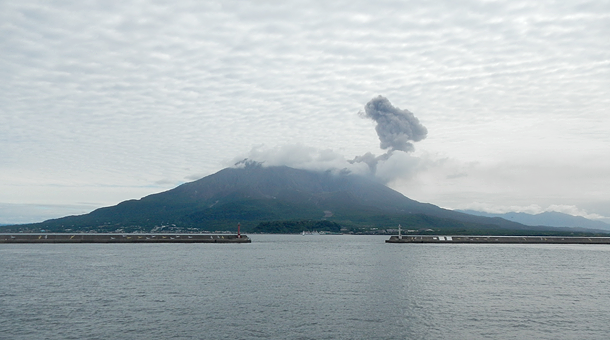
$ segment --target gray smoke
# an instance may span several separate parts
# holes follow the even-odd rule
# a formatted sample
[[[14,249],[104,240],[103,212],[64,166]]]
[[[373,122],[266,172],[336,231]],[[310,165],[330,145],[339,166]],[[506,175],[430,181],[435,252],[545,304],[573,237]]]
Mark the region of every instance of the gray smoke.
[[[344,156],[330,149],[319,149],[299,144],[295,145],[286,145],[269,148],[264,145],[254,146],[247,155],[242,155],[233,161],[235,167],[266,166],[276,166],[283,165],[301,169],[324,171],[331,169],[340,171],[342,173],[356,173],[360,175],[368,175],[387,183],[398,177],[409,176],[418,166],[418,158],[406,154],[414,149],[411,142],[416,142],[425,138],[427,133],[426,129],[411,112],[393,107],[385,97],[378,96],[365,105],[365,111],[358,114],[376,121],[376,128],[384,153],[378,156],[370,152],[355,157],[351,160],[347,160]]]
[[[386,97],[379,96],[369,101],[365,106],[365,112],[360,114],[365,117],[372,119],[377,123],[376,130],[380,140],[380,147],[385,150],[393,151],[397,150],[408,152],[415,150],[411,141],[416,142],[425,139],[427,135],[427,130],[411,112],[407,110],[402,110],[392,105]]]
[[[380,161],[386,161],[392,156],[394,151],[398,151],[409,152],[415,150],[411,141],[416,142],[426,138],[427,130],[411,112],[407,110],[402,110],[391,105],[388,99],[382,96],[378,96],[370,101],[365,105],[365,112],[360,112],[360,115],[372,119],[377,123],[376,130],[380,140],[380,148],[387,150],[385,154],[377,156],[369,152],[361,156],[357,156],[352,160],[347,161],[352,164],[357,163],[364,163],[368,165],[371,174],[376,175],[378,165]]]
[[[375,155],[369,152],[361,156],[357,156],[352,160],[348,160],[349,164],[359,163],[363,163],[367,164],[372,174],[376,174],[377,165],[380,161],[384,161],[390,158],[392,151],[388,151],[388,152],[379,156],[375,156]]]

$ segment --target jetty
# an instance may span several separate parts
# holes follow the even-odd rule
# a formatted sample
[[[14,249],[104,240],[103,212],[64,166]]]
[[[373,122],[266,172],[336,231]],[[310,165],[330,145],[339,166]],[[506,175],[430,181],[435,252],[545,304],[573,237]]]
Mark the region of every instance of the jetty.
[[[479,243],[486,244],[610,244],[610,237],[575,237],[553,236],[455,236],[421,235],[410,235],[406,236],[401,235],[397,236],[391,236],[385,243],[439,243],[443,244],[452,243],[468,243],[475,244]]]
[[[235,234],[151,234],[135,233],[131,234],[119,233],[0,233],[0,243],[251,243],[251,239],[247,235]]]

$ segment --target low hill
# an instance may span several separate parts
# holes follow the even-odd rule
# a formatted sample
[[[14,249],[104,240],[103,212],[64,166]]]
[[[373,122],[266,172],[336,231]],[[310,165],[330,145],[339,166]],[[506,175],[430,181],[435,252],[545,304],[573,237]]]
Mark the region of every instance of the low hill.
[[[20,225],[20,229],[55,231],[154,231],[196,231],[235,230],[239,222],[244,232],[260,230],[260,223],[276,221],[326,220],[340,225],[346,230],[395,228],[400,223],[404,229],[433,229],[437,232],[503,234],[509,233],[532,234],[558,231],[544,227],[529,227],[503,219],[476,216],[444,209],[431,204],[417,202],[371,179],[347,173],[318,172],[295,169],[283,166],[265,167],[255,163],[250,163],[242,168],[228,168],[196,181],[184,184],[168,191],[147,196],[141,199],[125,201],[117,205],[98,209],[86,215],[70,216],[28,225]]]
[[[591,220],[580,216],[574,216],[567,214],[556,212],[545,212],[538,214],[532,214],[512,212],[501,214],[496,214],[470,210],[462,210],[461,212],[479,216],[492,217],[497,217],[530,226],[545,226],[554,227],[573,228],[594,229],[610,231],[610,224],[600,221]]]

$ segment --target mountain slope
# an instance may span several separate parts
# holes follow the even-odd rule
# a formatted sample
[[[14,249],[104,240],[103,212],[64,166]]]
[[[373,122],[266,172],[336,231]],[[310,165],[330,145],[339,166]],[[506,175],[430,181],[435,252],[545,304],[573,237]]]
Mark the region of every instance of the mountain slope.
[[[577,228],[595,229],[604,230],[610,230],[610,224],[605,223],[600,221],[590,220],[580,216],[574,216],[557,212],[546,212],[538,214],[517,213],[513,212],[501,214],[495,214],[469,210],[463,210],[462,212],[478,216],[493,217],[498,217],[526,225],[531,226],[547,226],[554,227]]]
[[[38,228],[51,231],[80,230],[113,231],[120,228],[126,231],[140,230],[147,231],[164,226],[202,230],[234,230],[239,221],[244,231],[252,230],[259,222],[290,220],[318,220],[325,219],[349,227],[395,228],[399,223],[408,229],[431,228],[437,230],[450,230],[463,233],[481,230],[490,233],[499,228],[517,230],[546,229],[527,227],[521,224],[498,218],[481,217],[443,209],[431,204],[419,203],[375,181],[351,174],[337,174],[329,172],[316,172],[283,167],[263,167],[258,164],[249,164],[242,168],[228,168],[196,181],[184,184],[168,191],[147,196],[141,199],[125,201],[115,206],[102,208],[85,215],[71,216],[30,225],[33,229]]]

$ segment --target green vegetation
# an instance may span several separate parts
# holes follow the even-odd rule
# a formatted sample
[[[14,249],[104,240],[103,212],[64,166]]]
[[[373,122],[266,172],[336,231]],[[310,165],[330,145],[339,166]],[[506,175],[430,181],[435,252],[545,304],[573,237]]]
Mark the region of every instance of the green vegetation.
[[[0,232],[39,232],[43,230],[47,232],[119,232],[123,233],[142,232],[163,232],[178,233],[201,232],[236,232],[238,222],[243,233],[300,233],[304,231],[321,231],[333,233],[396,235],[398,224],[402,226],[403,234],[487,235],[526,236],[530,235],[549,236],[609,236],[605,233],[581,231],[567,228],[531,227],[513,224],[521,228],[501,227],[495,224],[464,221],[421,214],[382,213],[371,209],[342,209],[324,220],[307,218],[311,216],[320,215],[320,211],[308,206],[301,208],[297,206],[275,201],[253,200],[245,200],[198,211],[187,215],[169,212],[159,215],[159,209],[153,210],[156,205],[142,206],[136,215],[122,214],[110,208],[103,208],[89,215],[67,217],[35,224],[0,227]]]
[[[252,232],[259,233],[274,233],[289,234],[300,233],[304,231],[312,232],[317,231],[322,231],[334,233],[341,233],[341,227],[339,224],[325,220],[318,221],[308,220],[304,220],[302,221],[280,221],[262,222],[252,229]]]
[[[283,167],[250,166],[242,169],[229,168],[191,183],[187,183],[166,192],[150,195],[141,199],[125,201],[115,206],[98,209],[86,215],[65,217],[32,224],[0,227],[0,231],[9,232],[124,232],[236,232],[240,222],[242,232],[287,233],[299,233],[303,231],[320,231],[359,234],[395,234],[400,223],[405,233],[416,233],[466,235],[551,235],[582,236],[605,235],[589,230],[543,227],[531,227],[503,219],[469,215],[414,201],[381,184],[359,176],[326,172],[314,172]]]

